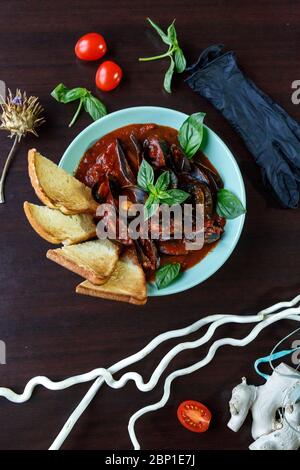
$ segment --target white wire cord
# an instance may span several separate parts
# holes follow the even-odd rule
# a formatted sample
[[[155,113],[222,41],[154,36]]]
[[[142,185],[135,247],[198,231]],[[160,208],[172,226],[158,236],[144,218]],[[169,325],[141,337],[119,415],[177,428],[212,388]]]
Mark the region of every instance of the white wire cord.
[[[269,324],[292,315],[292,319],[296,319],[294,313],[300,313],[299,309],[286,310],[278,314],[274,314],[278,310],[296,305],[300,300],[300,295],[289,302],[282,302],[262,311],[257,315],[250,316],[216,315],[209,316],[198,321],[188,327],[163,333],[155,338],[145,347],[135,354],[118,362],[108,369],[98,368],[88,373],[75,376],[56,383],[45,377],[37,377],[29,381],[22,394],[17,394],[8,388],[0,388],[0,395],[16,403],[22,403],[30,399],[35,388],[40,385],[51,390],[62,390],[77,384],[96,380],[93,384],[67,421],[50,448],[52,450],[59,449],[82,414],[91,402],[105,381],[112,388],[122,388],[129,380],[133,380],[140,391],[148,391],[154,388],[163,372],[174,357],[183,350],[199,347],[210,339],[218,327],[226,323],[246,323],[261,322],[267,315],[272,315],[269,319],[263,321],[263,328]],[[129,372],[125,374],[117,381],[112,378],[113,374],[139,361],[149,354],[163,342],[173,338],[184,336],[197,331],[208,323],[212,323],[204,336],[193,342],[182,343],[173,348],[169,352],[161,361],[153,373],[149,381],[145,383],[140,375],[134,372]],[[140,448],[134,433],[134,424],[130,434],[135,448]],[[224,341],[243,341],[230,338],[216,342],[209,350],[209,354],[216,343]],[[143,408],[131,418],[130,423],[135,422]],[[192,369],[198,364],[189,368],[174,372],[168,379],[175,374]]]
[[[300,321],[300,309],[289,309],[278,314],[274,314],[254,327],[250,333],[244,339],[225,338],[217,341],[211,346],[205,358],[198,362],[186,368],[175,371],[166,378],[164,388],[164,393],[160,401],[154,404],[145,407],[136,412],[129,420],[128,428],[129,434],[135,450],[139,450],[140,446],[135,433],[135,426],[136,422],[139,418],[147,413],[160,409],[166,404],[170,396],[171,383],[178,377],[188,375],[202,368],[211,362],[217,350],[222,346],[229,345],[239,347],[245,346],[253,341],[263,329],[271,324],[283,319],[288,318],[296,321]]]

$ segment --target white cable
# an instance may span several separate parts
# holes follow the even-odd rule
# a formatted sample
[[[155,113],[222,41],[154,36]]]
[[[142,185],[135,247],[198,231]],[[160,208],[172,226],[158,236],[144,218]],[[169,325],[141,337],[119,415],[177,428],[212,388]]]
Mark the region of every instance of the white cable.
[[[103,372],[115,373],[132,364],[141,360],[153,351],[158,346],[165,341],[192,333],[198,330],[203,326],[220,318],[224,318],[224,315],[212,315],[196,322],[188,327],[163,333],[152,340],[148,345],[138,352],[116,363],[107,370],[103,368],[98,368],[86,373],[71,377],[61,381],[55,382],[44,376],[38,376],[30,380],[25,387],[23,394],[18,394],[8,388],[0,387],[0,397],[3,397],[12,402],[17,403],[24,403],[30,399],[36,387],[40,385],[50,390],[63,390],[77,384],[88,382],[102,375]]]
[[[161,334],[152,340],[144,349],[132,356],[116,364],[108,369],[111,373],[115,373],[128,366],[140,360],[145,357],[159,345],[163,342],[169,339],[186,335],[195,332],[203,325],[223,317],[225,315],[212,315],[196,322],[190,326],[179,330],[175,330]],[[63,427],[51,446],[49,450],[58,450],[64,442],[80,417],[89,405],[105,381],[100,376],[94,383],[80,402]],[[280,302],[261,311],[258,315],[262,316],[271,314],[283,308],[291,307],[300,302],[300,295],[289,301]]]
[[[45,377],[37,377],[29,381],[22,394],[17,394],[11,390],[6,388],[0,388],[0,395],[16,403],[22,403],[30,399],[36,386],[41,385],[51,390],[62,390],[77,384],[94,380],[97,376],[96,380],[70,417],[50,448],[51,449],[59,449],[66,438],[81,415],[86,409],[104,382],[110,386],[115,388],[119,388],[125,385],[128,380],[134,380],[138,388],[143,391],[148,391],[155,387],[162,373],[173,358],[180,352],[186,349],[195,348],[209,340],[218,326],[230,322],[244,323],[261,321],[265,315],[268,315],[282,308],[295,305],[300,301],[300,295],[289,302],[282,302],[262,311],[258,315],[245,317],[229,315],[214,315],[204,318],[185,328],[168,332],[161,334],[152,340],[147,346],[137,353],[122,360],[112,366],[107,370],[103,368],[96,369],[88,373],[75,376],[59,382],[54,382]],[[145,357],[163,342],[172,338],[180,337],[194,332],[203,326],[213,322],[205,335],[197,341],[184,343],[178,345],[172,349],[156,368],[148,383],[144,383],[142,378],[139,374],[132,372],[125,374],[117,381],[113,379],[112,374],[130,365],[139,361]]]
[[[140,446],[135,433],[135,424],[138,419],[145,414],[162,408],[167,402],[170,396],[170,390],[173,380],[178,377],[190,374],[207,365],[213,358],[216,352],[221,346],[228,345],[241,347],[246,345],[253,341],[263,329],[273,323],[283,319],[288,318],[296,321],[300,321],[300,309],[293,308],[268,317],[267,319],[256,325],[246,337],[242,339],[226,338],[216,341],[210,348],[205,358],[198,362],[186,368],[175,371],[166,378],[164,386],[164,393],[160,401],[139,410],[130,418],[128,426],[129,435],[135,450],[139,450]]]

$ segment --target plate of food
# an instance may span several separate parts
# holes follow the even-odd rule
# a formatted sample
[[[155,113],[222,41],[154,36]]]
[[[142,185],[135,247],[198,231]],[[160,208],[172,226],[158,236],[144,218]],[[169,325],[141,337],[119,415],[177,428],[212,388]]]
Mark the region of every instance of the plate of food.
[[[76,137],[65,152],[58,167],[34,149],[29,152],[29,174],[34,190],[45,206],[38,206],[26,202],[24,206],[27,217],[32,226],[43,238],[52,243],[62,243],[63,247],[47,251],[47,257],[85,278],[76,288],[77,293],[140,304],[144,304],[149,296],[169,295],[186,290],[208,279],[226,262],[237,244],[244,224],[246,201],[244,184],[239,168],[233,155],[221,139],[203,123],[204,113],[197,113],[190,116],[171,109],[149,106],[130,108],[115,112],[91,124]],[[137,204],[143,207],[142,217],[148,227],[160,207],[173,208],[190,206],[193,228],[196,208],[201,206],[203,226],[201,232],[203,243],[199,249],[191,248],[190,239],[186,234],[175,236],[175,223],[171,216],[169,236],[163,234],[160,221],[155,226],[155,235],[142,236],[141,224],[136,224],[138,235],[133,237],[127,217],[125,231],[121,233],[121,214],[124,208],[120,197],[126,198],[125,209],[126,215]],[[109,204],[117,213],[114,219],[108,211],[98,212]],[[106,239],[99,235],[99,224],[110,234]],[[115,231],[109,232],[113,224]]]

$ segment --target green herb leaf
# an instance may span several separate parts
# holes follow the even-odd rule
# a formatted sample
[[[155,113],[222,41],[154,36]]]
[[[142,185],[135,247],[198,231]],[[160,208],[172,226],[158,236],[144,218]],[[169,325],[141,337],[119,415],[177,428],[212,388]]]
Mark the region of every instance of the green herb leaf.
[[[174,58],[176,69],[177,73],[181,73],[185,70],[186,66],[186,60],[184,55],[182,49],[178,47],[175,52]]]
[[[164,265],[156,271],[156,274],[155,279],[157,288],[160,289],[164,288],[171,284],[178,276],[180,272],[181,267],[180,263],[169,263],[171,264],[166,264]]]
[[[84,97],[83,105],[85,110],[92,118],[95,121],[107,114],[107,112],[106,108],[102,102],[91,94],[87,95],[89,96]]]
[[[186,192],[182,190],[178,189],[171,189],[166,192],[168,196],[161,198],[160,197],[162,203],[163,202],[170,206],[183,203],[190,195]]]
[[[175,19],[169,26],[167,30],[167,34],[155,23],[149,18],[146,18],[152,26],[157,32],[165,44],[167,44],[169,47],[167,51],[161,54],[150,57],[145,57],[139,58],[139,61],[145,62],[163,59],[169,57],[171,61],[170,65],[165,75],[164,80],[164,87],[167,92],[171,94],[171,83],[173,74],[175,70],[179,73],[183,72],[186,67],[186,61],[183,52],[178,44],[177,35],[175,27]]]
[[[187,157],[191,159],[196,153],[199,149],[201,145],[203,138],[203,121],[206,113],[195,113],[188,117],[181,127],[179,131],[178,137],[180,145]]]
[[[155,184],[155,188],[158,192],[163,191],[165,191],[168,187],[170,183],[170,173],[167,171],[165,171],[159,176]]]
[[[66,104],[73,101],[77,100],[85,96],[88,92],[88,90],[84,88],[78,87],[73,89],[69,89],[62,83],[61,83],[51,92],[51,96],[53,97],[59,102]]]
[[[165,34],[163,30],[153,21],[149,18],[147,18],[147,20],[150,24],[156,31],[159,35],[165,44],[170,45],[173,43],[170,40],[170,39],[167,34]]]
[[[148,192],[149,191],[148,186],[154,183],[154,171],[151,165],[144,159],[143,158],[142,164],[141,164],[138,172],[137,181],[139,187],[144,190]]]
[[[243,205],[237,196],[230,191],[225,189],[219,189],[217,196],[217,201],[216,210],[219,216],[223,217],[227,219],[234,219],[245,213],[246,211]]]
[[[168,191],[159,191],[158,195],[157,196],[160,201],[164,202],[165,199],[168,199],[169,195],[168,196]]]
[[[164,82],[164,89],[169,93],[171,93],[171,83],[174,72],[175,65],[174,61],[172,57],[170,57],[171,62],[168,70],[167,71],[165,75]]]
[[[145,203],[144,208],[144,219],[145,221],[149,219],[158,209],[159,205],[157,197],[153,194],[150,194],[148,198]]]
[[[177,35],[174,23],[175,23],[175,20],[173,20],[173,21],[170,26],[169,26],[167,31],[167,35],[172,45],[176,47],[178,45],[177,36]]]
[[[85,88],[77,87],[72,89],[68,89],[63,83],[59,83],[51,93],[51,96],[59,102],[66,104],[74,101],[79,100],[79,103],[76,111],[69,125],[70,128],[74,124],[78,117],[80,113],[83,105],[85,110],[95,121],[107,114],[106,108],[102,102],[97,98],[92,95],[90,91]]]

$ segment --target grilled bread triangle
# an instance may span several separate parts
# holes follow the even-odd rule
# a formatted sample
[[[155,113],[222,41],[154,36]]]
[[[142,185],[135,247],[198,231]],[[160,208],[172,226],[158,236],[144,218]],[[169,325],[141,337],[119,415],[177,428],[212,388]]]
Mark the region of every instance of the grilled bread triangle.
[[[52,209],[57,209],[66,215],[70,215],[84,213],[88,213],[95,214],[98,205],[94,200],[92,196],[91,189],[79,181],[74,177],[58,166],[50,160],[44,157],[35,149],[31,149],[28,153],[28,166],[31,183],[39,199],[47,206]]]
[[[90,281],[85,281],[77,286],[76,291],[77,293],[87,295],[126,302],[138,305],[142,305],[146,303],[147,299],[147,291],[145,274],[138,261],[135,250],[130,248],[123,253],[120,258],[113,273],[106,283],[98,286],[94,285]]]
[[[87,279],[93,284],[98,285],[105,283],[114,270],[118,261],[120,248],[119,246],[109,240],[94,240],[83,243],[77,245],[69,246],[53,250],[49,250],[47,253],[47,257],[53,261]]]
[[[55,244],[60,244],[69,245],[82,242],[95,237],[96,235],[96,227],[93,221],[93,217],[89,214],[69,215],[62,214],[59,210],[51,209],[45,206],[40,206],[26,202],[24,204],[24,210],[27,218],[33,229],[43,238],[49,242]]]

